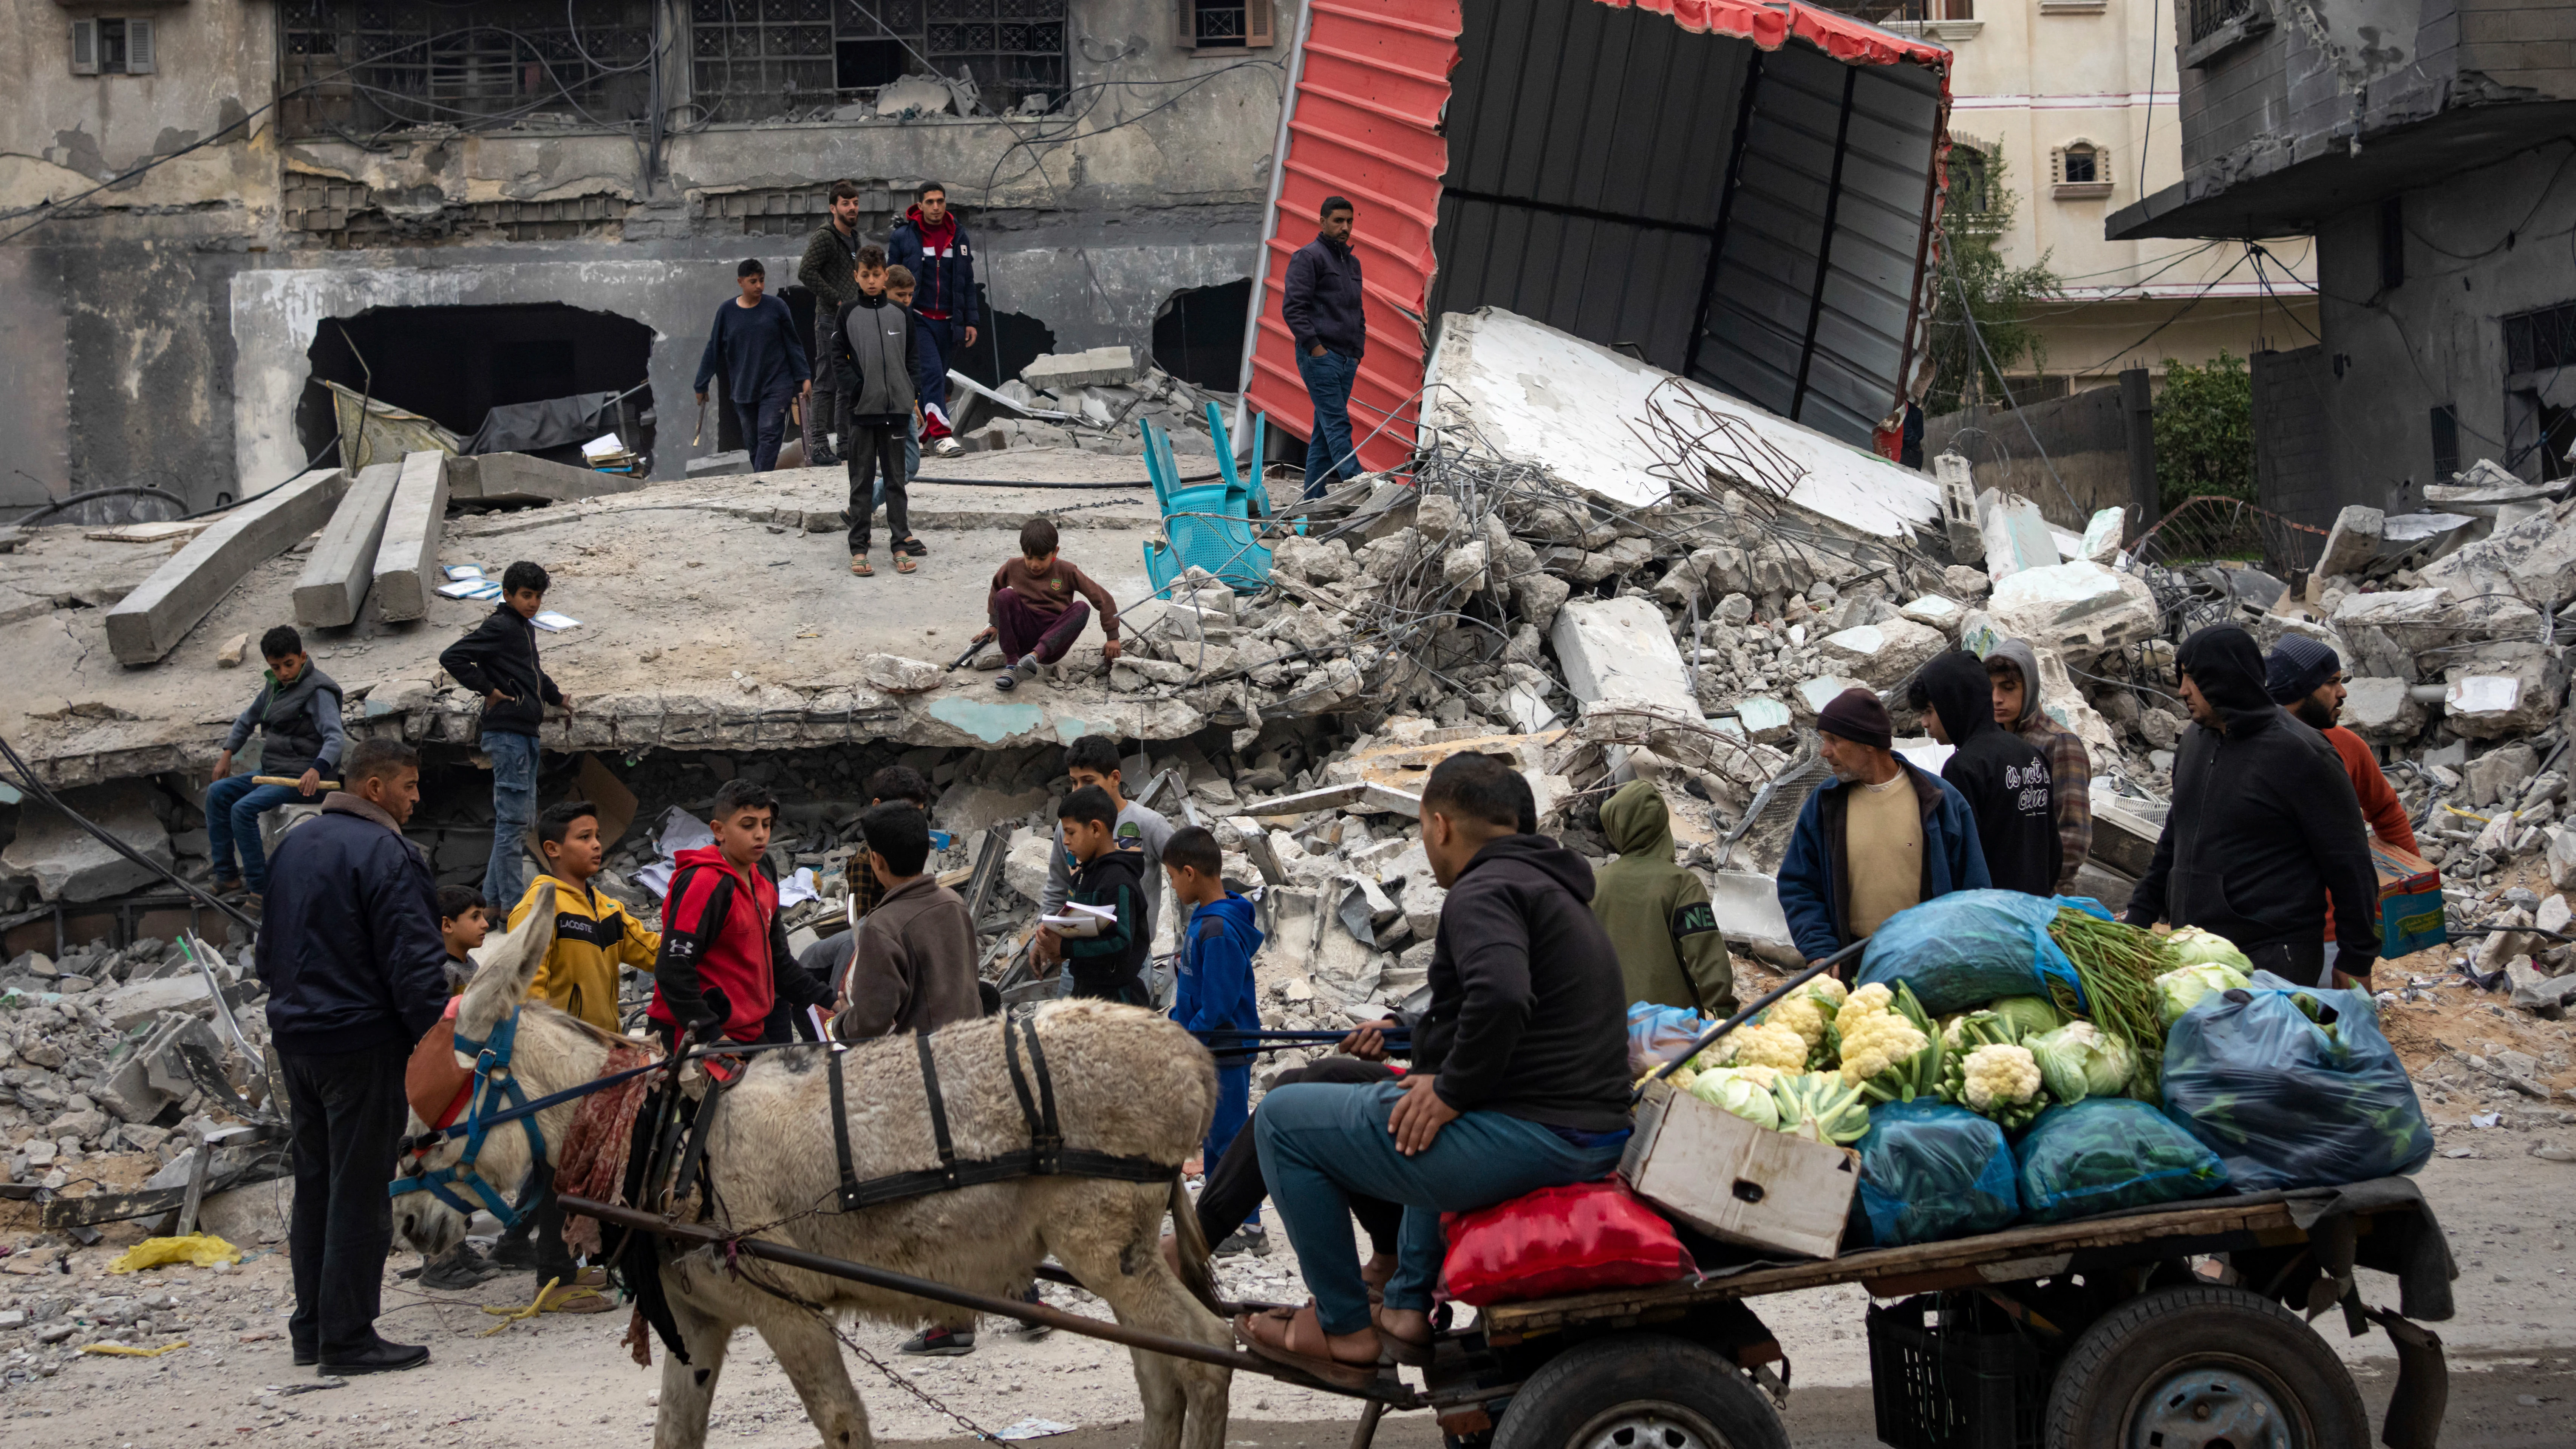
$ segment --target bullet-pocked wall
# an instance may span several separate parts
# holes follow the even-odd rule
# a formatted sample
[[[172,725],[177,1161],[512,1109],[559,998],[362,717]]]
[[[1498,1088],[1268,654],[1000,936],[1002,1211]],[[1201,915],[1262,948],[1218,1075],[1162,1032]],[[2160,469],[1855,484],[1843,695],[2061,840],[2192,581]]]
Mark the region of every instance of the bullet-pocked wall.
[[[47,461],[45,493],[147,481],[202,503],[288,477],[308,456],[295,425],[318,323],[371,308],[558,305],[630,318],[652,329],[648,377],[664,423],[686,410],[705,329],[747,255],[785,284],[837,178],[865,187],[862,227],[881,239],[925,179],[943,182],[967,219],[988,304],[1042,326],[1059,348],[1152,344],[1155,319],[1173,292],[1248,278],[1278,119],[1281,50],[1244,43],[1240,5],[1201,35],[1198,0],[996,0],[992,23],[957,26],[915,4],[805,6],[823,19],[772,23],[743,7],[707,23],[678,0],[595,0],[575,11],[401,0],[361,11],[304,0],[252,7],[157,6],[148,71],[76,74],[73,26],[91,7],[3,0],[12,43],[0,68],[22,100],[1,117],[0,211],[24,213],[0,227],[0,320],[44,346],[12,359],[0,433],[16,458]],[[657,475],[679,476],[689,431],[665,425]],[[1277,6],[1251,38],[1294,33],[1292,8]],[[0,501],[38,495],[23,478]]]

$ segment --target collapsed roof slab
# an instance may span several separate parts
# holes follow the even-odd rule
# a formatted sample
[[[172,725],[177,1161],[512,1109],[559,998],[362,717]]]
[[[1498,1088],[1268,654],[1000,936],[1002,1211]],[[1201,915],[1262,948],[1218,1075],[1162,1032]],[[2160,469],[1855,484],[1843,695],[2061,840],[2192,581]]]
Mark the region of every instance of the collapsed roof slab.
[[[1940,526],[1939,489],[1935,479],[1723,393],[1517,314],[1489,307],[1443,317],[1440,340],[1431,357],[1422,408],[1425,437],[1440,428],[1458,428],[1457,442],[1477,438],[1503,456],[1537,463],[1568,488],[1621,508],[1644,508],[1667,500],[1669,485],[1657,472],[1663,461],[1630,424],[1647,416],[1647,398],[1664,386],[1685,389],[1700,406],[1750,427],[1803,472],[1787,500],[1823,518],[1881,537],[1895,538]]]
[[[296,623],[310,627],[342,627],[354,621],[367,594],[401,471],[401,464],[389,461],[361,468],[337,506],[318,543],[313,548],[293,593]]]
[[[346,474],[336,467],[304,472],[262,497],[243,504],[190,542],[104,615],[102,630],[116,660],[127,665],[144,665],[159,660],[232,592],[240,578],[326,523],[344,490]],[[280,609],[275,617],[282,622],[290,611]]]

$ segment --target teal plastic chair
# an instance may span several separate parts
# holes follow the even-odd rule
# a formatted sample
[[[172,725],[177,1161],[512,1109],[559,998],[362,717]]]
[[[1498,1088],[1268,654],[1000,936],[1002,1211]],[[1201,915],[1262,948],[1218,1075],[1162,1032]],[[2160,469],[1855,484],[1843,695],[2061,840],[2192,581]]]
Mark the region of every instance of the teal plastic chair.
[[[1165,539],[1142,545],[1146,574],[1158,593],[1168,590],[1184,570],[1196,565],[1240,592],[1249,592],[1265,585],[1271,568],[1272,551],[1259,544],[1246,511],[1248,492],[1230,481],[1182,487],[1167,433],[1150,422],[1142,422],[1148,471],[1163,515]]]
[[[1267,414],[1254,412],[1249,474],[1239,471],[1234,450],[1217,403],[1210,401],[1205,406],[1222,480],[1243,502],[1243,516],[1267,519],[1272,514],[1262,476]]]

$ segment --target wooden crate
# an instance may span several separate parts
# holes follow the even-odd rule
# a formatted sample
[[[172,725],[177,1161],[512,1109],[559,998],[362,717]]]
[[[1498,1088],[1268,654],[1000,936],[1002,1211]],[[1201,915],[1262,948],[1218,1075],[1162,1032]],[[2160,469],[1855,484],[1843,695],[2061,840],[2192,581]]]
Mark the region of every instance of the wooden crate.
[[[1825,1259],[1835,1257],[1859,1175],[1854,1155],[1843,1149],[1768,1130],[1660,1081],[1651,1085],[1636,1111],[1636,1129],[1619,1165],[1621,1174],[1640,1198],[1705,1234],[1722,1241]]]

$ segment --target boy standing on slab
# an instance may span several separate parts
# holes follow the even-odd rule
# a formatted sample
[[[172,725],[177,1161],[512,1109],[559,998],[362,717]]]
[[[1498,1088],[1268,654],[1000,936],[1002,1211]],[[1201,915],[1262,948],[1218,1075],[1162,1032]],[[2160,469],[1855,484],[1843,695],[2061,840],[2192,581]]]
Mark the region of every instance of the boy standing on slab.
[[[541,668],[534,620],[551,580],[543,566],[524,560],[510,564],[502,576],[503,600],[474,631],[439,655],[441,667],[463,687],[485,695],[480,742],[491,761],[495,818],[493,847],[481,889],[487,902],[515,901],[520,897],[524,839],[533,821],[538,761],[538,733],[546,705],[561,705],[569,716],[573,703]]]
[[[1114,839],[1118,808],[1105,792],[1095,787],[1076,790],[1058,811],[1065,849],[1077,864],[1067,905],[1105,907],[1113,913],[1091,936],[1067,935],[1050,928],[1041,931],[1041,940],[1051,939],[1073,976],[1071,995],[1151,1005],[1143,974],[1152,926],[1145,916],[1142,851],[1119,849]]]
[[[868,558],[878,480],[881,476],[897,573],[912,574],[925,550],[909,530],[904,451],[910,425],[919,412],[914,392],[914,322],[910,311],[888,297],[889,274],[883,249],[870,245],[859,249],[854,276],[856,291],[839,311],[835,334],[837,372],[846,423],[844,447],[848,481],[850,573],[863,577],[874,574]]]

